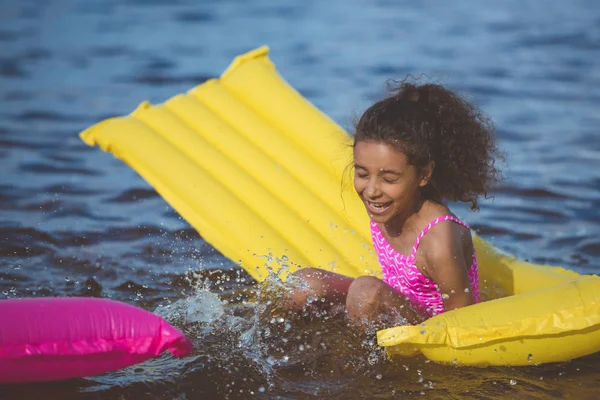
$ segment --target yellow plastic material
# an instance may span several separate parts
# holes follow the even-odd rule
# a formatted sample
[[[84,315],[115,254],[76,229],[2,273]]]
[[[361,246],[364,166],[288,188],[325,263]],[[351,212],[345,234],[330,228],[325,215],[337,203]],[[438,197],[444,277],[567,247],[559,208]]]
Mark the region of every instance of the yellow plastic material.
[[[371,243],[368,218],[362,204],[354,192],[348,167],[351,162],[351,139],[339,126],[312,105],[283,80],[268,57],[268,48],[262,47],[236,58],[220,79],[210,80],[159,105],[142,104],[129,116],[105,120],[84,131],[80,136],[89,146],[97,145],[131,166],[215,248],[241,266],[259,282],[270,273],[277,273],[282,277],[300,267],[319,267],[354,277],[366,274],[381,276]],[[391,354],[411,355],[419,352],[437,362],[467,365],[522,365],[562,361],[600,351],[600,277],[582,276],[564,269],[527,263],[505,254],[478,236],[473,237],[479,260],[482,294],[490,301],[435,316],[419,326],[400,326],[378,332],[378,341]]]
[[[598,351],[600,344],[600,304],[598,292],[599,282],[598,277],[588,276],[577,280],[527,293],[489,301],[463,309],[447,312],[431,318],[421,325],[396,327],[378,332],[378,344],[388,347],[388,354],[410,355],[418,351],[434,361],[472,365],[528,365],[564,361]]]

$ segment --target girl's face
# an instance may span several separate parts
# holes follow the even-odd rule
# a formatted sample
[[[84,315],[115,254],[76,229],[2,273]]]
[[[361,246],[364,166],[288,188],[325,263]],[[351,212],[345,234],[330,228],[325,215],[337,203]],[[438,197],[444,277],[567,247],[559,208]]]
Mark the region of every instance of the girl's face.
[[[356,191],[363,201],[369,215],[372,220],[377,223],[387,223],[392,221],[394,217],[400,216],[404,219],[417,209],[420,199],[419,188],[427,183],[428,177],[421,177],[418,168],[410,164],[407,156],[396,147],[386,143],[370,141],[360,141],[355,144],[354,151],[354,185]]]

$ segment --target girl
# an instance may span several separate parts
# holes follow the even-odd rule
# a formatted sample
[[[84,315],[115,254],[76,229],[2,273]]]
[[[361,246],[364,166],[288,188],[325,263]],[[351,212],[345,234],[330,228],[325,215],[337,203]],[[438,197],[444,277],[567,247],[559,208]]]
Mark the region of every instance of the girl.
[[[471,203],[471,209],[478,210],[478,196],[485,195],[490,185],[500,177],[495,165],[495,157],[499,156],[495,142],[493,124],[477,108],[438,84],[415,85],[404,81],[390,96],[368,108],[360,118],[355,128],[354,151],[354,186],[368,213],[373,242],[383,272],[383,281],[371,276],[362,276],[355,279],[315,268],[300,269],[293,275],[298,283],[292,294],[293,305],[300,308],[316,296],[331,304],[344,302],[351,319],[369,321],[387,320],[400,315],[413,325],[439,313],[479,302],[478,266],[469,227],[455,216],[444,203],[449,200]]]

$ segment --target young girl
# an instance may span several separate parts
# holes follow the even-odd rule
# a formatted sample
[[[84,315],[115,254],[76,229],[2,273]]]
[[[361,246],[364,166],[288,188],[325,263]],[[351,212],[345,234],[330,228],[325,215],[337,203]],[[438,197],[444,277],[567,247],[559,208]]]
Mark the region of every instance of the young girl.
[[[477,108],[438,84],[417,85],[404,82],[387,97],[366,110],[356,126],[354,145],[354,187],[364,204],[369,217],[373,243],[382,269],[383,281],[371,276],[361,276],[355,279],[315,268],[300,269],[293,275],[298,283],[292,295],[294,306],[303,307],[314,295],[328,303],[345,302],[350,318],[370,322],[386,320],[400,315],[413,325],[431,316],[479,302],[478,266],[469,227],[455,216],[444,203],[449,200],[471,203],[471,209],[478,209],[478,196],[485,195],[490,185],[500,177],[494,159],[499,155],[495,142],[493,125]]]

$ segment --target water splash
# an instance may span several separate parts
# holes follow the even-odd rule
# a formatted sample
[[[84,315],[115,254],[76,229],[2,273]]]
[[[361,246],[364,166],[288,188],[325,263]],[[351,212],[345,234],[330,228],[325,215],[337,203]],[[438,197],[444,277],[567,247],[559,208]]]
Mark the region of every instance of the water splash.
[[[246,285],[236,291],[223,291],[223,284],[233,278],[226,273],[192,274],[190,281],[194,286],[192,295],[171,304],[156,308],[156,313],[178,326],[182,326],[198,350],[196,359],[190,363],[188,374],[199,374],[207,363],[215,364],[232,376],[232,383],[223,390],[230,391],[242,384],[239,380],[240,375],[248,377],[255,385],[243,383],[243,387],[251,386],[254,393],[275,396],[277,391],[292,387],[304,394],[313,396],[344,391],[357,376],[376,376],[377,367],[385,360],[384,352],[376,344],[375,329],[365,332],[364,328],[349,324],[344,305],[326,305],[317,298],[312,299],[300,312],[292,311],[286,306],[295,282],[286,282],[281,278],[289,273],[289,265],[271,269],[272,273],[262,282],[250,287]],[[270,258],[269,262],[286,263],[284,259]],[[300,376],[303,381],[300,386],[297,381]]]

